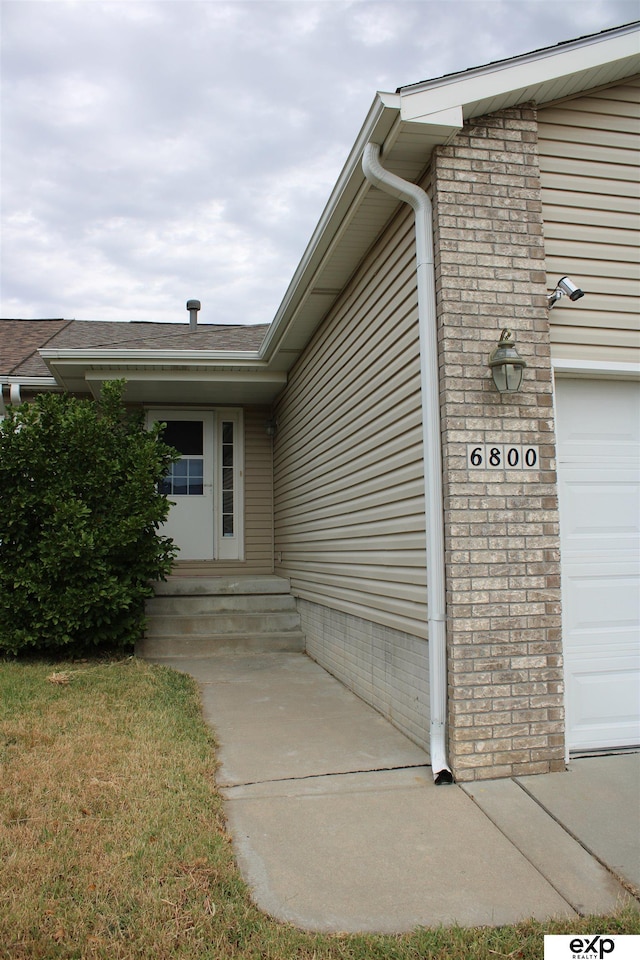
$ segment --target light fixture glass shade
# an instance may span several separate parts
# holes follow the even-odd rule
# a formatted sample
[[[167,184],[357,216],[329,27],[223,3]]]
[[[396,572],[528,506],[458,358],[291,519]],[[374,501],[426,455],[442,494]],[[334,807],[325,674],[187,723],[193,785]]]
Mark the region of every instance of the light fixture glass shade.
[[[527,364],[519,355],[515,346],[515,339],[512,333],[508,328],[504,328],[501,333],[500,340],[489,358],[489,364],[495,385],[500,393],[515,393],[521,389],[523,377],[523,371]]]

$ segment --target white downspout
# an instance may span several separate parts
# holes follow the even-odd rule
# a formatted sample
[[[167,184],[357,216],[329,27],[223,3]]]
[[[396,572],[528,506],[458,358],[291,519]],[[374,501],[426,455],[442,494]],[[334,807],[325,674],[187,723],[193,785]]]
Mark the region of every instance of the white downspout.
[[[369,142],[364,149],[362,165],[366,178],[381,190],[411,205],[414,211],[417,261],[417,278],[424,464],[427,579],[429,673],[430,677],[430,757],[434,779],[437,784],[454,782],[448,762],[445,739],[447,699],[445,567],[442,476],[435,284],[431,201],[423,189],[386,170],[380,163],[380,145]]]

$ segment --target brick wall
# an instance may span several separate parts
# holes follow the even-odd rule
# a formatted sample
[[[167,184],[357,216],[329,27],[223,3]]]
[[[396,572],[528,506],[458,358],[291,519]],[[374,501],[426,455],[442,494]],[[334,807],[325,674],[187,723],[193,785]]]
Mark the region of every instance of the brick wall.
[[[559,540],[550,351],[535,112],[528,106],[470,122],[449,146],[438,149],[432,168],[439,329],[445,508],[448,620],[449,745],[454,776],[460,781],[563,769],[564,747],[563,683],[561,647]],[[514,331],[519,352],[528,364],[521,393],[501,396],[493,385],[486,361],[505,325]],[[468,443],[526,444],[539,447],[540,470],[470,470],[467,465]]]

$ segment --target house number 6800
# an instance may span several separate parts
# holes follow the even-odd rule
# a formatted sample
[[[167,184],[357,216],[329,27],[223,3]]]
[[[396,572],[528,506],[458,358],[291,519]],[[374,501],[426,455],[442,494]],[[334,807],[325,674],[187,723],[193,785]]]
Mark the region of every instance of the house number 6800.
[[[539,469],[539,454],[538,447],[531,445],[479,443],[467,445],[467,464],[470,469],[483,469],[504,470],[508,469],[525,470],[534,470]]]

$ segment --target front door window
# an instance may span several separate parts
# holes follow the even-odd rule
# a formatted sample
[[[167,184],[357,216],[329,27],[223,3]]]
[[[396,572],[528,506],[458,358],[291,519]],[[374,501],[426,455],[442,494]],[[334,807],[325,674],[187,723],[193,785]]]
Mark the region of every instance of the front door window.
[[[168,420],[163,435],[163,441],[177,450],[182,458],[171,466],[170,472],[161,484],[161,492],[168,495],[191,496],[203,496],[204,458],[204,425],[202,420]]]
[[[235,486],[234,441],[234,421],[222,421],[222,533],[222,537],[234,537],[234,500]]]

